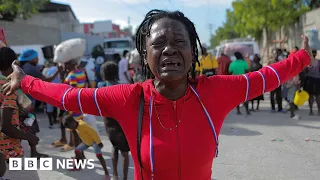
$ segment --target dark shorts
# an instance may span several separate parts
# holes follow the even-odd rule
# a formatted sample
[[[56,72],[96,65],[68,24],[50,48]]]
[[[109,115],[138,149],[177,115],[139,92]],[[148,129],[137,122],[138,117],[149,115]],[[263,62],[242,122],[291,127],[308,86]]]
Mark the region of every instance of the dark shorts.
[[[114,148],[119,150],[123,152],[129,152],[130,150],[127,140],[124,134],[125,133],[113,131],[111,129],[111,132],[108,132],[110,140]]]
[[[303,89],[309,93],[309,94],[316,95],[320,95],[320,78],[318,78],[306,77],[304,84],[304,85]]]
[[[115,120],[111,118],[104,118],[105,127],[110,140],[114,148],[119,150],[123,152],[129,152],[130,150],[127,140],[123,131],[119,123]]]

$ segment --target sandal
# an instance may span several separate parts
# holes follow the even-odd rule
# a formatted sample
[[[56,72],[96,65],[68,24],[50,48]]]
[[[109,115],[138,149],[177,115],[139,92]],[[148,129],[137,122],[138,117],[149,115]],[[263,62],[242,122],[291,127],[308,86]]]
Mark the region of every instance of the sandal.
[[[58,140],[54,142],[53,141],[52,146],[56,147],[60,147],[65,145],[65,143],[63,143],[59,140]]]
[[[70,151],[74,149],[74,147],[72,147],[67,144],[66,143],[60,151],[62,152],[66,152]]]
[[[72,169],[68,169],[68,171],[80,171],[81,169],[81,167],[77,168],[75,164],[75,161],[78,159],[73,159],[72,163],[74,167]]]
[[[79,168],[73,167],[72,169],[68,169],[68,171],[81,171],[81,168]]]
[[[49,155],[45,154],[38,153],[36,156],[32,156],[30,157],[35,157],[39,160],[41,158],[46,158],[51,157]]]
[[[112,176],[110,180],[118,180],[118,176]]]

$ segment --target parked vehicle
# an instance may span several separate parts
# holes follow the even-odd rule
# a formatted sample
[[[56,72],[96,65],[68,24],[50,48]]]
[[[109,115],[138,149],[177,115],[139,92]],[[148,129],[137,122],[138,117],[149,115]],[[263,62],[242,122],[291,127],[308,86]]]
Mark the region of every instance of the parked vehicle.
[[[227,55],[233,60],[235,59],[234,54],[237,51],[241,52],[243,55],[244,56],[252,56],[255,54],[260,54],[260,52],[258,44],[254,39],[246,38],[242,39],[240,38],[238,39],[234,39],[222,41],[220,45],[216,47],[216,56],[217,58],[221,56],[222,52],[223,53]]]
[[[113,54],[120,53],[118,54],[122,55],[124,50],[126,50],[130,51],[134,49],[133,41],[131,37],[124,37],[122,38],[109,38],[104,40],[104,50],[106,54]]]

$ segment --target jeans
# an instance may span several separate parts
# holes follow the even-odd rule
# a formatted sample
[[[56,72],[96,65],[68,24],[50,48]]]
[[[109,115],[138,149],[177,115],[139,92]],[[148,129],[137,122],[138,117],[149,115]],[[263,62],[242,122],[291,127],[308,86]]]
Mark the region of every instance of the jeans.
[[[87,144],[81,143],[76,147],[76,151],[77,150],[81,152],[82,152],[90,147],[90,146],[85,145]],[[95,153],[98,154],[102,154],[101,148],[100,148],[98,144],[94,143],[91,145],[93,148]]]

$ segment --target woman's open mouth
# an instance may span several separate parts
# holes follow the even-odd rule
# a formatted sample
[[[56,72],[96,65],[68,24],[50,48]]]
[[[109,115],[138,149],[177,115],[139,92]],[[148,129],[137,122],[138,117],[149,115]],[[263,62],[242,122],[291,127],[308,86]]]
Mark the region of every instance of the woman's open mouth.
[[[162,68],[160,68],[164,71],[172,71],[180,69],[181,65],[181,64],[180,62],[172,61],[166,61],[162,63]]]
[[[162,67],[176,66],[178,67],[182,64],[178,62],[166,62],[164,63],[163,63]]]

